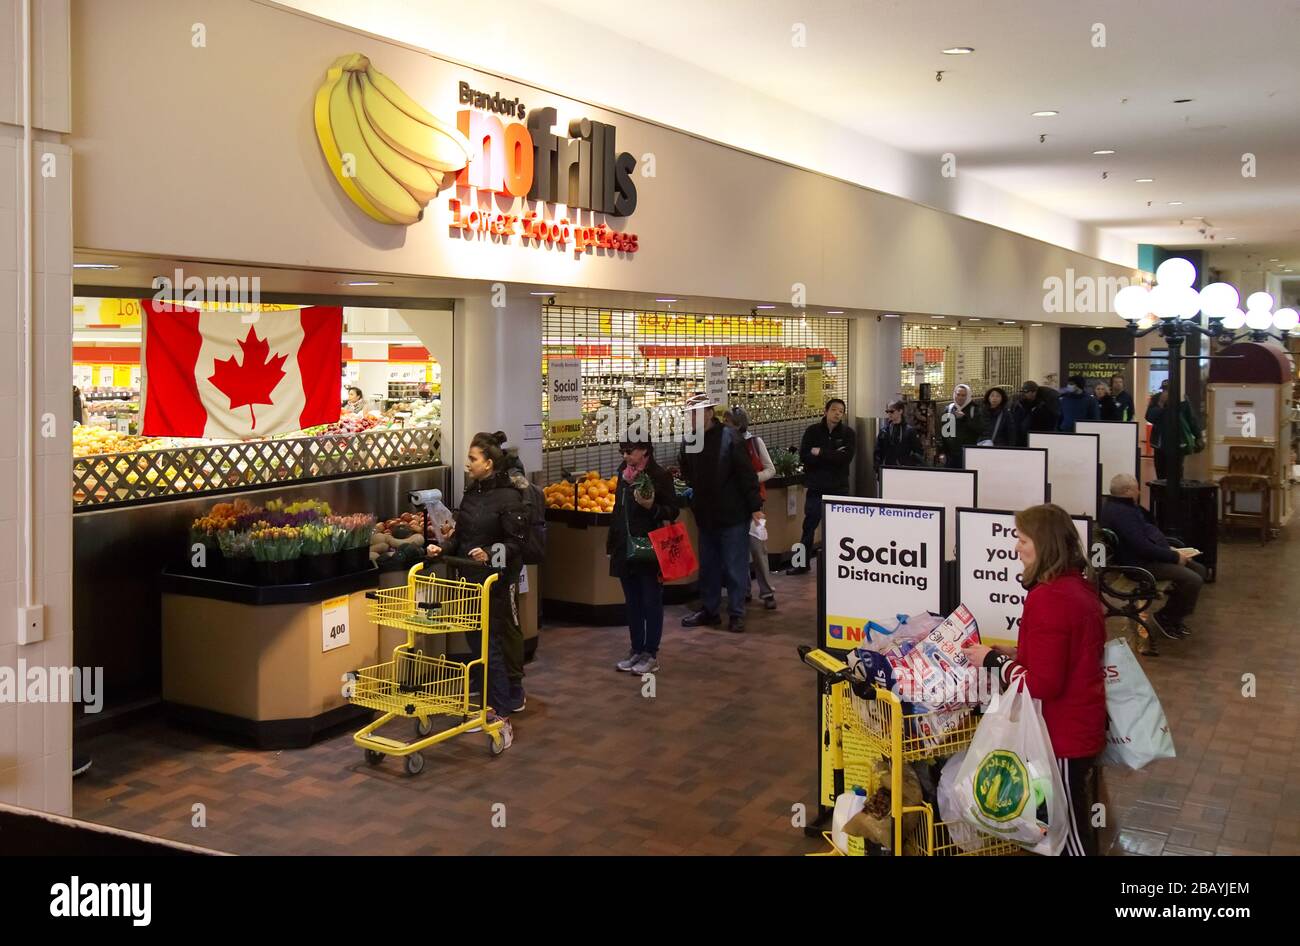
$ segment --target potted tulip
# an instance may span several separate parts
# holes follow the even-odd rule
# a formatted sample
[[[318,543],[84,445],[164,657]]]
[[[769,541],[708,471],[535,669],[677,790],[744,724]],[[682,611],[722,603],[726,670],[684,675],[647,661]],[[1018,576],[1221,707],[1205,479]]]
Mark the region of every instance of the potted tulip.
[[[298,581],[298,567],[303,545],[300,528],[288,526],[274,526],[261,521],[251,532],[252,548],[257,573],[260,583],[266,585],[292,584]]]

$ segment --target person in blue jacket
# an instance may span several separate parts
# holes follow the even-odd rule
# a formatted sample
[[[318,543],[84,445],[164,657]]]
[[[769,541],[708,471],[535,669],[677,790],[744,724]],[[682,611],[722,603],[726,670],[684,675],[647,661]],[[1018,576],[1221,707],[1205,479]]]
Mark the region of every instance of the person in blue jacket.
[[[1118,540],[1118,564],[1141,567],[1151,573],[1157,581],[1172,581],[1172,587],[1157,622],[1163,635],[1172,639],[1181,639],[1189,635],[1185,622],[1193,611],[1207,573],[1206,569],[1185,552],[1177,550],[1153,522],[1149,512],[1139,505],[1140,488],[1135,476],[1121,473],[1113,478],[1110,485],[1110,494],[1101,511],[1099,523],[1114,532]]]
[[[1060,417],[1058,429],[1064,432],[1074,432],[1076,420],[1100,420],[1100,409],[1096,398],[1085,390],[1086,382],[1082,376],[1072,376],[1067,387],[1062,390],[1060,398]]]

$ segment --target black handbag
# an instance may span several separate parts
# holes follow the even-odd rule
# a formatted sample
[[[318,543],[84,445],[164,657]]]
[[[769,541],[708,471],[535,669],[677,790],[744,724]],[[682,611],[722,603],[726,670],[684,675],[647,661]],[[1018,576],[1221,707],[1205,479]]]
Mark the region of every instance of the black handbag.
[[[628,502],[632,501],[632,489],[628,486],[624,491],[624,508],[626,535],[626,561],[630,564],[644,564],[657,563],[658,559],[650,539],[642,536],[635,536],[631,533],[628,506]]]

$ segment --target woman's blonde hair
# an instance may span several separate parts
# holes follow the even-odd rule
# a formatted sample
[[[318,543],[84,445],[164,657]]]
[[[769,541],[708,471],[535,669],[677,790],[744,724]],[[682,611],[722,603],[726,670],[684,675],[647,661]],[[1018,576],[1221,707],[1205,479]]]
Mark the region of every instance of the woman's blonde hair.
[[[1064,509],[1054,504],[1044,504],[1023,509],[1015,514],[1015,522],[1018,530],[1033,542],[1036,553],[1036,560],[1031,568],[1026,568],[1022,580],[1026,588],[1037,582],[1046,582],[1068,573],[1086,571],[1087,563],[1074,521]]]

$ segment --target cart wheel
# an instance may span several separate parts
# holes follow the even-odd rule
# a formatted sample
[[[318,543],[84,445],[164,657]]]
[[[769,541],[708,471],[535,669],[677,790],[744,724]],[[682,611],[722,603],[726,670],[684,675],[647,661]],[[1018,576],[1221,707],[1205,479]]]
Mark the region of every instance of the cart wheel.
[[[429,735],[433,729],[433,720],[431,716],[423,720],[417,718],[416,725],[416,731],[419,736],[424,737]]]
[[[417,775],[423,770],[425,760],[421,753],[415,752],[405,756],[405,767],[408,774],[413,775]]]
[[[493,756],[499,756],[505,749],[504,740],[500,735],[495,734],[489,737],[488,744],[490,752]]]
[[[379,765],[384,759],[384,753],[368,748],[364,750],[365,759],[367,763],[373,766]]]

